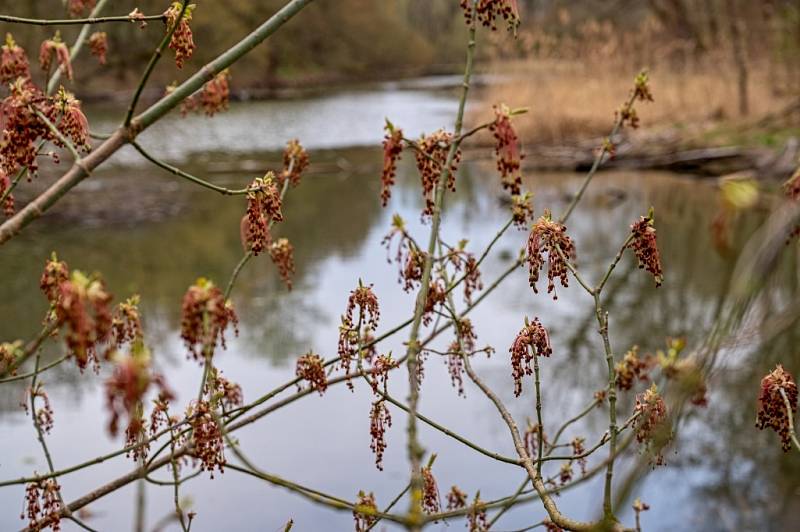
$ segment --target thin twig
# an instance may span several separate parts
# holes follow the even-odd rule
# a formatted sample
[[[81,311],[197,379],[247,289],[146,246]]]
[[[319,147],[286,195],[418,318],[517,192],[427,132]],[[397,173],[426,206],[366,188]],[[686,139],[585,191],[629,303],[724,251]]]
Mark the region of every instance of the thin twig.
[[[137,17],[129,15],[98,17],[93,17],[70,19],[37,19],[20,17],[5,15],[0,15],[0,21],[10,23],[41,26],[66,25],[78,25],[83,24],[92,25],[105,23],[118,22],[138,23],[144,21],[165,20],[165,14],[159,15],[144,15]]]

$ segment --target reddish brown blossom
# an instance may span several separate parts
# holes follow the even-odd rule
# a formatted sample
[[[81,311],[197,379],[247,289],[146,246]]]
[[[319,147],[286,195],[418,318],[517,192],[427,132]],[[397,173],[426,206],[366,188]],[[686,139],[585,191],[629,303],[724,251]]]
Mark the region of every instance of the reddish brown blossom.
[[[280,175],[278,181],[281,187],[287,179],[293,188],[299,185],[303,172],[309,167],[310,163],[309,155],[296,138],[288,142],[283,154],[283,170]]]
[[[775,431],[781,438],[782,449],[787,453],[791,448],[790,419],[797,412],[798,402],[798,388],[793,376],[779,364],[774,370],[762,379],[759,397],[759,409],[757,415],[756,427],[761,430],[769,428]],[[783,397],[784,393],[790,405],[788,409]]]
[[[138,295],[134,295],[118,305],[114,313],[112,323],[112,341],[118,348],[127,343],[132,343],[142,339],[143,333],[138,306],[140,300]]]
[[[270,245],[270,257],[277,268],[282,279],[286,284],[290,291],[292,288],[292,277],[295,271],[293,255],[293,247],[287,238],[281,238]]]
[[[616,113],[617,119],[621,127],[627,125],[634,129],[638,128],[640,120],[634,104],[638,101],[647,102],[653,102],[653,97],[649,85],[649,78],[647,72],[643,71],[636,76],[634,83],[634,87],[631,91],[631,95],[629,99]],[[608,150],[612,157],[614,154],[613,149]]]
[[[433,318],[433,313],[436,307],[444,304],[447,296],[446,286],[442,279],[435,279],[430,282],[424,307],[422,320],[424,325],[429,325]]]
[[[177,27],[172,35],[169,45],[169,48],[175,51],[175,58],[176,66],[181,70],[186,60],[190,59],[196,47],[193,41],[193,35],[189,23],[192,18],[193,5],[187,5],[179,22],[177,18],[181,15],[182,5],[178,2],[173,2],[170,8],[164,13],[167,31],[174,27],[177,22]]]
[[[396,213],[392,219],[391,231],[383,238],[382,243],[387,251],[387,263],[397,262],[398,268],[398,282],[403,283],[403,289],[408,292],[417,287],[422,278],[426,254],[419,248],[407,232],[405,226],[405,221]],[[398,239],[396,251],[392,258],[392,245],[396,235]]]
[[[374,394],[378,395],[381,387],[386,394],[389,371],[399,366],[398,362],[393,359],[390,352],[388,355],[378,355],[373,362],[370,371],[370,377],[369,382]]]
[[[340,367],[348,374],[352,360],[357,351],[359,342],[362,337],[361,327],[365,328],[368,333],[377,330],[380,314],[378,300],[372,289],[372,285],[364,286],[359,280],[359,286],[350,293],[345,313],[341,318],[341,323],[339,331],[338,354],[341,360]],[[357,306],[359,310],[357,321],[354,314]]]
[[[441,510],[440,496],[436,480],[432,473],[431,466],[421,468],[421,472],[423,479],[423,496],[422,505],[423,511],[429,514],[437,513]]]
[[[26,486],[25,495],[25,508],[20,518],[29,520],[28,529],[33,530],[42,530],[48,527],[55,532],[61,531],[61,519],[60,514],[63,506],[60,494],[60,486],[55,478],[49,478],[30,483]]]
[[[531,458],[535,459],[538,455],[539,443],[539,435],[541,431],[542,445],[546,446],[548,441],[547,436],[543,431],[541,426],[537,423],[536,424],[532,423],[530,419],[528,419],[526,429],[523,435],[523,442],[526,450]]]
[[[385,438],[385,432],[392,425],[392,421],[390,413],[384,399],[373,402],[370,412],[370,428],[371,442],[370,447],[375,456],[376,462],[376,466],[379,470],[383,470],[383,457],[387,444]]]
[[[467,515],[467,525],[469,532],[488,532],[489,528],[489,524],[485,504],[480,498],[480,492],[476,493],[476,494],[472,504],[469,509]]]
[[[384,156],[383,163],[383,169],[381,179],[381,196],[382,206],[386,207],[391,196],[391,189],[395,183],[395,179],[397,166],[397,162],[400,158],[403,148],[403,133],[401,129],[397,129],[387,120],[385,127],[387,133],[384,138],[383,143]]]
[[[563,287],[568,287],[568,271],[567,260],[574,260],[576,255],[574,243],[571,237],[566,234],[566,228],[563,224],[552,221],[549,211],[545,211],[544,215],[536,222],[529,236],[527,247],[527,260],[529,264],[529,282],[535,293],[539,293],[536,286],[539,277],[539,273],[546,263],[543,255],[547,254],[548,280],[547,293],[553,293],[553,299],[557,299],[554,280],[559,279]]]
[[[90,10],[94,8],[96,0],[68,0],[68,9],[69,13],[72,17],[76,17],[82,14],[86,10]]]
[[[247,212],[242,221],[242,241],[245,248],[251,250],[255,256],[264,251],[271,243],[270,227],[273,223],[283,221],[283,216],[281,210],[282,202],[280,193],[275,183],[275,176],[273,172],[269,172],[262,178],[257,178],[251,183],[247,197]]]
[[[318,392],[322,396],[326,390],[328,385],[323,359],[318,355],[311,352],[301,356],[297,360],[295,373],[297,377],[309,383],[310,387]]]
[[[5,216],[10,217],[14,215],[15,211],[15,199],[13,194],[10,190],[13,186],[11,181],[7,174],[0,167],[0,198],[3,198],[1,207]]]
[[[654,361],[651,356],[639,357],[639,346],[633,346],[625,355],[622,361],[616,364],[615,368],[616,376],[616,385],[619,390],[630,390],[637,379],[643,381],[649,380],[648,372],[652,368]]]
[[[531,364],[534,356],[542,356],[549,357],[552,353],[549,336],[547,331],[540,322],[538,318],[534,318],[533,323],[527,323],[527,318],[525,327],[519,332],[509,350],[511,354],[512,374],[515,384],[515,395],[518,396],[522,393],[522,378],[527,375],[533,375],[533,370]]]
[[[205,114],[210,117],[219,112],[222,112],[228,109],[230,94],[229,82],[230,78],[229,70],[225,69],[204,85],[202,90],[183,101],[181,107],[181,114],[185,116],[188,112],[198,110],[202,108]],[[174,88],[172,85],[166,89],[169,94]]]
[[[574,459],[578,462],[581,469],[581,473],[584,477],[587,473],[586,468],[587,464],[587,460],[585,456],[582,456],[586,451],[584,444],[585,444],[585,439],[580,437],[575,437],[570,443],[572,450]]]
[[[353,516],[355,523],[355,532],[366,532],[378,518],[374,515],[378,510],[373,492],[368,494],[362,491],[359,491],[355,506],[353,512]]]
[[[9,368],[15,364],[20,357],[24,355],[23,345],[22,341],[18,340],[13,342],[4,342],[0,343],[0,373],[5,374],[9,373]],[[16,367],[10,371],[10,376],[15,376],[17,373]]]
[[[37,382],[35,388],[28,390],[34,409],[33,415],[38,426],[47,434],[52,430],[54,422],[54,414],[49,399],[49,397],[41,382]],[[21,404],[26,413],[30,413],[29,409],[29,405],[25,400]],[[36,408],[35,405],[37,399],[41,399],[42,403],[42,407]]]
[[[220,405],[224,411],[230,410],[237,407],[241,406],[244,402],[242,389],[240,385],[226,378],[221,371],[216,368],[212,367],[209,374],[204,391],[206,395],[213,405]]]
[[[638,415],[633,424],[633,428],[637,441],[653,452],[655,456],[655,462],[658,466],[664,463],[660,450],[666,444],[670,437],[668,433],[666,406],[654,383],[648,390],[637,395],[634,410]]]
[[[533,218],[534,212],[533,206],[531,202],[531,193],[524,193],[526,194],[512,196],[512,216],[515,226],[521,229],[527,229],[529,221]]]
[[[27,167],[31,176],[37,173],[38,165],[36,160],[38,153],[37,139],[53,140],[53,134],[46,124],[36,115],[37,111],[49,116],[51,112],[51,106],[40,90],[27,80],[22,78],[18,78],[10,84],[9,94],[0,104],[0,163],[0,170],[9,175],[13,175],[23,167]]]
[[[108,41],[106,32],[95,32],[89,37],[88,42],[91,55],[97,57],[100,64],[105,65],[107,61]]]
[[[637,221],[631,225],[632,235],[632,239],[628,246],[629,248],[634,250],[640,269],[645,269],[652,274],[657,286],[661,285],[663,281],[663,273],[661,264],[660,255],[657,244],[655,227],[651,208],[651,212],[647,217],[643,216]]]
[[[188,409],[186,416],[190,421],[194,446],[193,454],[201,463],[201,469],[210,472],[212,479],[216,468],[223,474],[226,461],[224,454],[224,447],[223,436],[211,410],[211,405],[206,401],[192,403]]]
[[[472,24],[473,20],[493,30],[497,30],[497,21],[501,18],[507,22],[509,29],[515,31],[520,22],[518,4],[517,0],[478,0],[473,4],[473,0],[461,0],[460,4],[463,9],[468,24]]]
[[[51,305],[56,305],[60,296],[59,287],[61,284],[69,279],[69,269],[65,261],[59,261],[54,251],[51,257],[46,263],[40,281],[40,288]]]
[[[51,121],[57,122],[57,127],[62,134],[71,140],[74,146],[85,151],[89,151],[90,147],[89,140],[89,128],[88,121],[81,108],[81,102],[75,98],[73,94],[60,87],[53,101],[53,105],[49,112]],[[63,143],[56,137],[52,139],[55,144],[63,147]]]
[[[461,240],[455,248],[450,248],[446,256],[446,261],[453,265],[456,272],[464,271],[463,279],[464,291],[464,299],[466,303],[470,304],[472,300],[472,296],[475,291],[481,290],[483,286],[477,260],[473,254],[465,250],[468,240]]]
[[[423,217],[429,216],[433,214],[435,199],[435,191],[447,162],[448,155],[453,141],[453,134],[440,130],[428,136],[422,136],[416,145],[417,151],[415,152],[417,168],[421,177],[424,198],[426,205],[423,211]],[[451,191],[455,191],[455,176],[461,157],[461,151],[459,148],[454,154],[449,166],[446,185]]]
[[[199,278],[194,285],[190,286],[183,298],[182,309],[181,336],[191,356],[196,360],[202,361],[207,357],[213,356],[214,350],[218,344],[226,348],[224,332],[232,324],[237,335],[238,319],[230,301],[226,301],[223,292],[209,280],[204,278]]]
[[[54,56],[63,73],[69,80],[73,80],[73,71],[68,47],[61,39],[60,33],[57,31],[53,38],[44,41],[40,48],[39,62],[42,69],[49,73]]]
[[[103,279],[87,277],[78,270],[71,272],[69,280],[61,282],[58,286],[58,294],[56,298],[55,312],[56,324],[67,328],[65,339],[68,348],[80,369],[84,370],[90,361],[98,365],[97,346],[109,339],[113,322],[110,304],[113,297],[107,291]]]
[[[105,384],[106,398],[106,403],[111,416],[108,429],[112,437],[118,433],[120,419],[126,414],[128,418],[128,430],[138,432],[142,431],[141,415],[142,403],[144,397],[152,385],[158,387],[161,393],[167,396],[172,396],[166,388],[163,378],[152,371],[150,353],[141,340],[132,345],[130,355],[122,355],[117,357],[114,371]]]
[[[30,79],[29,61],[23,48],[16,44],[11,33],[7,33],[5,43],[0,50],[0,82],[4,85],[10,83],[18,78],[22,78],[26,80]]]
[[[467,494],[454,485],[448,493],[446,497],[447,499],[447,509],[450,510],[460,509],[465,507],[467,503]]]
[[[497,168],[501,175],[502,188],[509,190],[512,195],[520,195],[522,179],[520,170],[523,157],[520,147],[520,140],[511,122],[511,110],[505,105],[494,106],[495,120],[490,127],[495,137],[495,151]]]
[[[139,22],[140,29],[144,29],[147,25],[147,21],[145,19],[145,15],[138,8],[134,8],[134,10],[130,12],[127,16],[131,22]]]
[[[548,516],[542,522],[545,528],[545,532],[562,532],[565,530],[559,526],[552,521]]]

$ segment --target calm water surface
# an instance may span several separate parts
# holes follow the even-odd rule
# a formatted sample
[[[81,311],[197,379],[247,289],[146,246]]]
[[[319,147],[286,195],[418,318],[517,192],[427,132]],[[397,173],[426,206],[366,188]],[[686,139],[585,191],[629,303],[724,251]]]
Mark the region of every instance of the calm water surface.
[[[381,303],[381,331],[409,317],[414,298],[402,291],[380,245],[395,212],[403,216],[420,239],[428,230],[418,222],[421,202],[409,155],[400,167],[399,184],[389,207],[382,210],[378,201],[381,129],[385,115],[414,135],[448,125],[455,106],[448,93],[398,90],[350,92],[312,100],[239,104],[213,120],[176,117],[146,133],[141,141],[153,151],[221,184],[240,187],[278,162],[283,141],[297,135],[312,151],[313,171],[288,195],[278,233],[294,242],[297,267],[294,291],[286,292],[267,257],[250,262],[232,294],[241,319],[240,333],[215,360],[226,376],[242,385],[247,402],[293,377],[295,358],[311,349],[327,358],[336,356],[338,319],[358,278],[373,284]],[[78,188],[72,209],[68,204],[1,250],[0,340],[35,336],[46,304],[37,287],[42,264],[53,249],[75,269],[102,272],[117,300],[140,293],[146,333],[157,363],[184,406],[196,392],[201,368],[187,360],[179,337],[180,301],[186,287],[202,274],[224,285],[242,253],[237,230],[245,203],[174,180],[125,152],[105,171]],[[797,332],[791,330],[766,344],[756,342],[729,353],[712,379],[709,408],[692,413],[665,466],[634,485],[632,493],[652,505],[643,518],[644,530],[789,530],[798,525],[800,463],[795,455],[781,455],[776,437],[753,429],[757,380],[780,359],[796,371]],[[706,334],[734,263],[713,253],[707,229],[717,197],[712,186],[685,177],[654,173],[613,173],[599,177],[568,228],[577,242],[580,268],[595,279],[615,253],[631,221],[654,205],[667,280],[659,290],[626,259],[608,289],[612,340],[618,353],[635,344],[654,351],[671,335],[696,340]],[[404,413],[394,408],[383,472],[376,470],[369,446],[370,393],[359,382],[353,394],[342,385],[295,403],[236,433],[248,455],[264,470],[351,500],[360,489],[374,491],[381,508],[407,484]],[[585,406],[602,385],[606,369],[589,299],[579,288],[560,289],[558,302],[529,290],[525,270],[518,270],[472,313],[480,343],[493,345],[498,353],[474,365],[507,402],[520,423],[535,415],[529,383],[523,396],[514,400],[507,350],[525,315],[538,316],[553,334],[554,355],[543,363],[545,424],[552,429]],[[185,506],[199,512],[192,530],[278,530],[291,517],[298,531],[352,530],[352,516],[315,506],[292,494],[230,470],[209,482],[206,474],[182,486]],[[44,377],[55,411],[55,427],[48,439],[57,469],[118,449],[122,442],[107,435],[102,379],[61,366]],[[466,382],[466,398],[458,397],[441,360],[427,360],[420,411],[485,447],[512,456],[511,438],[493,407],[475,387]],[[470,249],[481,250],[508,218],[492,163],[466,164],[444,214],[443,234],[451,242],[468,237]],[[512,493],[524,477],[519,469],[485,458],[422,424],[424,448],[439,455],[434,470],[443,493],[453,484],[488,501]],[[0,388],[0,477],[7,479],[46,470],[30,421],[18,406],[24,387]],[[90,524],[100,530],[127,530],[132,520],[135,486],[131,485],[90,505]],[[581,181],[578,175],[532,175],[524,184],[536,193],[535,208],[560,212]],[[65,498],[70,501],[133,467],[122,457],[61,479]],[[599,510],[600,478],[559,496],[560,507],[572,517],[591,519]],[[506,268],[524,242],[525,234],[513,229],[500,242],[482,270],[487,285]],[[0,530],[19,528],[23,487],[0,488]],[[147,523],[151,530],[172,511],[172,488],[147,486]],[[528,503],[504,515],[496,530],[520,529],[544,518],[540,503]],[[596,441],[607,425],[607,414],[600,409],[565,434]],[[381,350],[402,353],[406,330],[384,343]],[[404,375],[398,373],[389,384],[394,396],[405,397]],[[782,297],[796,297],[796,277],[791,276]],[[463,529],[463,522],[431,525],[432,530]],[[97,129],[109,129],[113,123],[99,114]],[[756,215],[739,221],[744,228],[759,223]],[[60,348],[51,346],[47,356],[58,356]],[[443,334],[438,348],[452,341]],[[620,512],[630,525],[631,512]],[[165,469],[153,477],[167,479]]]

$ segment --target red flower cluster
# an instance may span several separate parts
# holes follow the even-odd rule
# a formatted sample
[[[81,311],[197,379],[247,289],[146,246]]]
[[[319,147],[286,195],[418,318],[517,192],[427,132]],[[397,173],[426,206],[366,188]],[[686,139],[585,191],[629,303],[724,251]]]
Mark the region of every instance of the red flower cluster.
[[[520,396],[522,389],[522,378],[526,375],[533,375],[533,370],[531,364],[534,356],[542,356],[549,357],[552,353],[548,332],[540,322],[538,318],[534,318],[533,323],[526,323],[526,325],[517,335],[510,349],[512,369],[512,374],[515,384],[515,395]]]
[[[780,437],[784,452],[788,452],[791,447],[791,439],[789,427],[790,419],[797,412],[798,402],[798,388],[793,376],[779,364],[774,370],[762,379],[756,425],[757,429],[772,428]],[[788,399],[790,410],[787,409],[781,389]]]
[[[68,47],[62,40],[59,32],[56,32],[53,38],[46,40],[41,44],[39,57],[40,67],[47,72],[50,70],[54,55],[56,61],[64,74],[69,80],[73,80],[73,71]]]
[[[90,150],[89,137],[89,128],[88,121],[81,108],[81,102],[75,98],[73,94],[60,87],[53,101],[53,106],[51,112],[51,122],[60,119],[57,125],[59,131],[71,140],[75,147],[84,149],[86,151]],[[56,137],[51,140],[60,147],[63,143]]]
[[[262,178],[257,178],[251,183],[247,197],[247,212],[241,223],[243,247],[252,251],[255,256],[266,250],[272,241],[270,231],[271,223],[283,221],[283,216],[281,211],[282,203],[280,193],[275,183],[275,176],[273,172],[269,172]]]
[[[649,85],[649,77],[645,71],[638,73],[634,81],[634,87],[631,91],[631,98],[616,113],[620,124],[623,128],[626,124],[635,130],[639,125],[639,118],[634,105],[637,101],[648,102],[654,101]],[[613,145],[607,151],[614,155]]]
[[[633,249],[638,261],[640,269],[645,269],[653,275],[657,286],[661,285],[663,281],[663,274],[654,225],[652,214],[640,217],[640,219],[632,224],[631,227],[633,237],[628,247]]]
[[[461,0],[460,4],[464,11],[468,25],[475,19],[486,27],[490,27],[493,31],[497,30],[497,20],[502,17],[508,24],[510,30],[515,30],[520,22],[518,4],[517,0]]]
[[[280,187],[288,179],[292,187],[299,185],[302,174],[310,164],[310,159],[308,153],[299,142],[296,138],[288,142],[283,154],[283,164],[284,168],[278,179]]]
[[[224,445],[222,433],[212,413],[210,404],[205,400],[198,403],[194,402],[188,409],[186,417],[190,420],[190,424],[192,428],[192,437],[194,444],[194,456],[201,461],[201,469],[210,472],[212,479],[215,468],[224,474],[224,466],[227,462],[224,455]]]
[[[633,386],[636,380],[645,381],[649,380],[648,372],[652,368],[654,361],[651,356],[639,357],[639,346],[633,346],[625,355],[622,361],[617,363],[615,367],[616,377],[616,385],[619,390],[630,390]]]
[[[516,195],[512,196],[512,213],[513,223],[520,229],[526,229],[529,222],[533,217],[534,211],[531,201],[531,193],[526,193],[523,195]]]
[[[38,154],[37,147],[35,143],[37,139],[51,140],[53,135],[50,130],[39,118],[33,110],[35,108],[44,114],[50,116],[52,112],[51,107],[44,96],[27,78],[17,78],[10,86],[10,93],[0,104],[0,127],[2,131],[0,138],[0,170],[9,175],[15,174],[21,167],[27,167],[31,174],[36,174],[38,167],[36,160]]]
[[[143,336],[141,321],[138,308],[139,302],[139,295],[134,295],[118,305],[113,317],[112,324],[112,332],[113,344],[119,347],[126,343],[134,343],[141,340]]]
[[[363,326],[367,334],[377,330],[380,317],[380,313],[378,300],[372,289],[372,285],[364,286],[359,280],[359,286],[350,293],[345,313],[341,318],[341,324],[339,330],[338,354],[341,359],[340,366],[345,372],[349,373],[353,356],[356,352],[359,342],[362,338],[362,331],[358,329]],[[358,320],[355,319],[355,307],[359,308]]]
[[[373,492],[368,494],[360,490],[356,501],[353,513],[355,524],[355,532],[366,532],[377,519],[374,515],[378,510]],[[366,512],[362,513],[357,510],[362,510]]]
[[[25,495],[26,506],[24,511],[20,516],[23,521],[26,517],[29,522],[28,529],[38,531],[48,527],[55,532],[61,531],[61,520],[60,513],[63,508],[60,495],[60,486],[55,478],[50,478],[30,483],[26,486]]]
[[[428,136],[422,136],[417,143],[416,164],[421,177],[423,192],[423,197],[426,203],[426,207],[423,211],[423,217],[432,216],[435,202],[435,190],[447,162],[447,158],[453,139],[453,134],[440,130]],[[455,177],[458,165],[461,159],[461,149],[455,153],[448,170],[448,176],[446,185],[451,191],[455,191]]]
[[[223,376],[221,371],[216,368],[211,368],[204,392],[213,404],[219,404],[225,412],[226,411],[243,405],[243,393],[240,385],[230,380]]]
[[[218,343],[224,348],[226,347],[224,333],[229,325],[233,325],[236,334],[238,334],[238,319],[231,302],[226,301],[222,292],[212,281],[204,278],[199,278],[194,285],[190,286],[183,298],[182,307],[181,336],[191,356],[196,360],[203,361],[206,356],[212,356],[215,348]]]
[[[172,35],[169,45],[169,48],[175,51],[175,56],[176,66],[181,70],[186,60],[190,59],[196,47],[193,41],[193,35],[189,23],[192,18],[193,5],[187,6],[179,22],[178,19],[181,13],[182,5],[178,2],[174,2],[164,14],[168,32],[177,22],[177,27]]]
[[[382,243],[387,251],[387,263],[397,262],[398,268],[398,282],[403,283],[403,288],[407,293],[420,283],[422,278],[426,253],[418,248],[416,244],[406,231],[404,220],[396,213],[392,219],[392,227],[389,233],[383,238]],[[394,258],[391,253],[392,242],[397,234],[398,241]]]
[[[586,452],[585,445],[585,439],[580,437],[575,437],[571,442],[572,449],[574,458],[580,465],[582,475],[585,476],[586,472],[587,461],[586,457],[582,457],[581,455]]]
[[[91,55],[97,57],[100,64],[105,65],[107,61],[107,53],[108,49],[107,32],[95,32],[89,37],[88,42]]]
[[[422,507],[425,512],[429,514],[439,513],[441,506],[439,492],[436,480],[431,471],[431,467],[424,467],[420,469],[423,479],[423,494]]]
[[[301,356],[297,360],[295,373],[298,378],[307,381],[312,389],[317,390],[321,397],[326,390],[328,385],[323,359],[318,355],[311,352]]]
[[[172,398],[171,393],[167,390],[163,377],[152,372],[150,352],[140,340],[132,345],[130,355],[122,356],[117,359],[114,372],[106,382],[105,386],[107,407],[111,415],[109,426],[109,431],[112,436],[117,434],[120,418],[126,414],[128,418],[127,432],[138,434],[143,432],[143,423],[141,413],[143,400],[151,385],[155,385],[161,394],[167,398]]]
[[[0,197],[2,197],[2,209],[5,216],[9,217],[13,216],[15,209],[15,202],[14,195],[10,191],[12,184],[10,179],[0,167]]]
[[[526,450],[531,458],[535,460],[538,455],[538,451],[539,443],[538,445],[539,434],[541,431],[543,447],[548,444],[547,435],[543,432],[543,428],[538,423],[534,424],[528,419],[525,433],[523,435],[523,441]]]
[[[4,85],[9,83],[19,78],[26,80],[30,79],[29,61],[23,48],[16,44],[11,33],[7,33],[5,43],[0,49],[0,82]]]
[[[376,458],[376,466],[379,470],[383,470],[383,457],[387,444],[385,438],[385,431],[392,425],[392,421],[390,413],[385,403],[385,400],[378,400],[372,404],[370,412],[370,428],[371,442],[370,447]]]
[[[446,302],[447,292],[443,279],[435,279],[430,282],[424,307],[422,321],[425,326],[429,325],[433,318],[433,312],[437,305],[442,305]]]
[[[80,15],[85,10],[90,10],[94,8],[96,0],[69,0],[68,5],[68,9],[69,13],[72,17],[76,17]]]
[[[464,288],[463,292],[465,302],[471,305],[473,293],[482,289],[483,285],[476,257],[471,253],[464,250],[467,240],[462,240],[457,247],[451,250],[447,257],[447,261],[453,265],[456,272],[464,271]]]
[[[38,397],[43,401],[43,406],[35,410],[33,413],[36,422],[44,432],[49,433],[52,429],[54,422],[54,414],[49,399],[49,397],[41,382],[37,382],[35,389],[29,389],[28,392],[32,397],[34,404]],[[22,401],[21,405],[24,409],[26,413],[29,413],[29,406],[26,401]]]
[[[82,372],[91,360],[98,366],[97,349],[98,345],[109,340],[113,321],[110,305],[112,297],[107,291],[103,279],[86,277],[81,271],[72,271],[67,281],[58,279],[66,265],[55,260],[46,265],[41,285],[53,308],[56,326],[68,328],[65,339],[68,348]],[[54,289],[54,281],[58,283]]]
[[[659,449],[667,442],[662,432],[667,419],[666,405],[654,383],[648,390],[637,395],[634,412],[639,414],[632,425],[637,441],[650,447],[654,444],[655,456],[655,463],[660,466],[664,461]],[[656,437],[659,441],[653,441]]]
[[[536,286],[539,276],[539,272],[545,265],[544,254],[548,254],[548,293],[553,293],[553,299],[557,299],[554,280],[559,277],[562,287],[568,287],[568,273],[567,260],[574,260],[576,255],[573,239],[566,234],[566,227],[562,224],[552,221],[549,211],[545,211],[544,215],[536,222],[529,236],[527,247],[527,258],[529,265],[529,282],[535,293],[539,293]]]
[[[403,149],[403,133],[401,129],[395,129],[393,125],[387,120],[385,127],[387,133],[384,138],[383,143],[384,156],[383,163],[383,168],[381,180],[381,196],[382,206],[386,207],[391,196],[391,189],[395,182],[397,164]]]
[[[219,112],[222,112],[228,109],[230,93],[229,83],[230,75],[228,69],[225,69],[204,85],[201,91],[184,100],[181,107],[181,112],[184,116],[189,112],[202,108],[206,115],[210,117]],[[167,92],[172,92],[170,87]]]
[[[457,486],[453,485],[447,495],[447,509],[450,510],[460,509],[465,507],[467,503],[467,494],[460,490]]]
[[[467,525],[469,532],[489,532],[489,524],[485,504],[480,498],[480,492],[476,493],[476,494],[472,504],[467,514]]]
[[[374,394],[379,396],[379,388],[383,388],[385,394],[386,392],[389,372],[399,366],[398,362],[394,360],[390,354],[386,355],[381,355],[377,356],[372,364],[370,371],[371,377],[369,381]]]
[[[281,277],[290,291],[292,288],[292,277],[295,271],[293,255],[293,247],[287,238],[281,238],[270,245],[270,257],[277,268]]]
[[[493,106],[496,117],[490,128],[494,135],[495,141],[495,152],[497,159],[497,168],[500,173],[503,188],[509,190],[512,195],[520,195],[522,179],[520,170],[521,166],[521,161],[524,157],[520,148],[520,140],[511,122],[510,109],[505,105]]]

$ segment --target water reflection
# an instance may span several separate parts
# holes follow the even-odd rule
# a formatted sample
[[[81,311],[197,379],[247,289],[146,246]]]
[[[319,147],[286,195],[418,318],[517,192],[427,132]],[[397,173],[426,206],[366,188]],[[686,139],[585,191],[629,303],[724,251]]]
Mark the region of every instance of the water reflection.
[[[293,358],[311,349],[329,358],[335,355],[338,320],[348,293],[360,277],[373,284],[382,304],[382,330],[408,317],[413,299],[401,290],[379,244],[395,211],[402,215],[414,231],[425,230],[419,220],[421,201],[409,156],[401,164],[398,189],[388,209],[379,208],[377,178],[382,156],[375,148],[312,153],[321,168],[288,196],[279,232],[295,244],[297,268],[294,292],[287,293],[267,259],[260,258],[247,267],[232,295],[242,319],[241,333],[217,359],[226,376],[241,383],[247,400],[291,377]],[[97,225],[45,223],[2,248],[0,267],[5,282],[0,303],[0,339],[35,335],[45,306],[37,285],[42,262],[54,248],[73,268],[101,271],[119,299],[132,292],[141,293],[146,330],[158,363],[184,404],[195,392],[200,368],[185,360],[178,335],[180,299],[186,287],[200,274],[224,283],[241,254],[237,228],[245,204],[135,167],[121,167],[96,177],[109,194],[133,181],[138,195],[153,198],[154,205],[180,202],[179,215],[155,222]],[[675,176],[653,173],[614,173],[599,178],[569,225],[578,247],[580,268],[596,279],[619,246],[631,221],[654,205],[667,280],[659,290],[626,259],[607,293],[614,347],[619,352],[636,343],[649,350],[659,348],[667,335],[685,335],[692,342],[704,337],[734,264],[712,252],[707,230],[716,194],[711,186]],[[800,368],[786,354],[794,354],[798,333],[793,329],[748,352],[751,358],[725,364],[712,380],[712,406],[695,414],[667,468],[656,471],[636,490],[654,509],[642,517],[647,530],[733,528],[789,529],[797,514],[798,462],[794,454],[782,458],[774,437],[753,430],[754,399],[759,377],[779,359],[793,372]],[[236,435],[263,469],[350,498],[360,489],[373,489],[382,506],[406,484],[404,417],[396,410],[383,473],[375,470],[369,450],[368,416],[370,396],[361,386],[352,394],[341,386],[280,411]],[[494,345],[499,352],[477,368],[511,405],[519,421],[533,415],[531,394],[514,401],[506,350],[525,315],[538,316],[552,332],[555,355],[543,365],[547,425],[587,405],[606,372],[588,300],[575,286],[560,290],[558,303],[528,290],[526,272],[519,270],[473,314],[480,342]],[[292,516],[298,530],[348,530],[351,516],[310,505],[292,495],[229,471],[213,482],[197,479],[184,489],[198,515],[196,529],[276,530]],[[45,377],[56,409],[56,426],[50,439],[57,467],[65,467],[120,446],[104,434],[105,418],[100,380],[64,367]],[[512,445],[493,408],[474,387],[467,386],[467,399],[458,398],[440,361],[428,360],[421,411],[493,450],[512,456]],[[481,249],[508,217],[490,164],[467,165],[456,194],[448,200],[443,232],[447,241],[469,238],[472,249]],[[487,500],[509,494],[523,478],[518,470],[470,452],[438,433],[423,428],[425,448],[440,455],[435,469],[442,491],[454,484]],[[28,420],[16,407],[22,387],[1,390],[3,439],[0,443],[3,479],[45,470]],[[132,510],[133,486],[92,504],[90,523],[103,531],[128,526]],[[540,175],[526,183],[535,192],[538,212],[546,205],[558,212],[579,181],[576,175]],[[65,497],[71,500],[132,467],[125,459],[118,459],[63,479]],[[578,518],[592,518],[597,510],[598,479],[560,498],[564,511]],[[22,488],[0,490],[0,528],[17,527]],[[540,505],[528,504],[505,515],[500,530],[526,527],[544,517]],[[168,488],[150,487],[147,514],[151,525],[172,511]],[[603,432],[607,416],[600,410],[564,436],[584,435],[592,442]],[[513,231],[498,247],[512,258],[524,241],[525,234]],[[485,262],[484,280],[494,279],[509,263],[496,255]],[[253,177],[251,172],[216,173],[217,182],[242,184]],[[277,153],[245,152],[241,158],[269,167]],[[797,294],[796,275],[787,275],[785,299]],[[738,221],[743,230],[756,225],[763,216],[757,213]],[[401,378],[390,384],[395,397],[406,395]],[[400,353],[404,334],[382,347]],[[202,172],[208,161],[189,161],[188,170]],[[798,267],[790,257],[782,267],[792,273]],[[132,197],[120,208],[137,208]],[[717,519],[709,504],[728,520]]]

